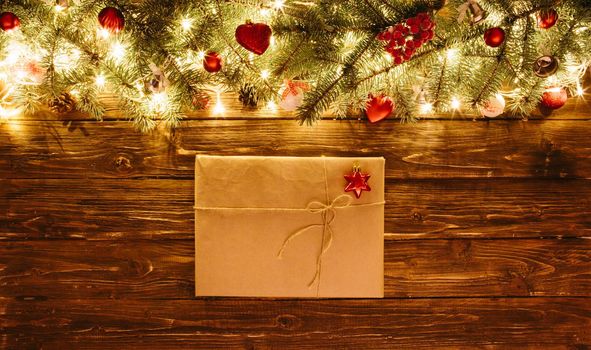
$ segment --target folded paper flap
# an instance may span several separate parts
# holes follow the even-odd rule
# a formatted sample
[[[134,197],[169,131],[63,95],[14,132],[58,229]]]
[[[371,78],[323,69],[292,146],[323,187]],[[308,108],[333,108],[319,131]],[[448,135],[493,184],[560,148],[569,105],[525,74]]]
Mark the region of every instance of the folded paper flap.
[[[354,199],[352,205],[384,202],[384,158],[350,157],[352,158],[332,157],[305,157],[209,156],[197,155],[196,160],[196,203],[199,208],[282,208],[305,209],[312,202],[327,203],[326,188],[328,184],[328,199],[331,201],[343,194],[346,183],[344,176],[352,171],[354,163],[358,163],[362,172],[371,174],[368,183],[372,187],[372,192],[364,192],[360,199]]]

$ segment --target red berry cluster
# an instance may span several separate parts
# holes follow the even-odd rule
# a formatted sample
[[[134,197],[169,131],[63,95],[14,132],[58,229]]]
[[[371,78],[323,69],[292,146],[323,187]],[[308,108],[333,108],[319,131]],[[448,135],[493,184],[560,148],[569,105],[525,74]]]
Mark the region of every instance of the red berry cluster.
[[[434,35],[434,29],[436,25],[428,13],[420,13],[415,17],[409,18],[404,22],[390,27],[378,35],[377,40],[388,42],[384,49],[393,56],[395,65],[398,65],[409,60],[419,47],[433,39]]]

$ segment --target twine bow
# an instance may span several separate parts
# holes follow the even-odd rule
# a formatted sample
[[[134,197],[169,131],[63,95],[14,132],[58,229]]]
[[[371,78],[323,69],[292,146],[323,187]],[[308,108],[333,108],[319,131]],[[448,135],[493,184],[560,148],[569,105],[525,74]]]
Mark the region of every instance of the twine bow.
[[[311,213],[317,213],[321,215],[322,223],[308,225],[289,235],[284,241],[277,255],[281,260],[284,250],[291,241],[312,228],[322,227],[322,241],[320,253],[318,254],[316,264],[316,271],[312,279],[308,284],[308,288],[311,288],[319,278],[321,273],[322,259],[323,255],[330,247],[332,243],[334,234],[331,225],[336,217],[336,213],[335,209],[349,207],[352,202],[352,197],[348,195],[340,195],[331,202],[327,204],[317,201],[310,202],[305,209]]]

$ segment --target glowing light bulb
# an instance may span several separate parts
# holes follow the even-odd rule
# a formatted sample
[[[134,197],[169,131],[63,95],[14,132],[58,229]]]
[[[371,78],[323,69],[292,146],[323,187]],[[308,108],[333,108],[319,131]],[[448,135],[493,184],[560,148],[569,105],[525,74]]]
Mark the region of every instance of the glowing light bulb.
[[[580,83],[581,82],[578,82],[576,88],[576,95],[580,97],[582,97],[583,96],[585,92],[583,88]]]
[[[66,8],[58,4],[57,3],[54,7],[54,10],[59,13],[60,12],[61,12]]]
[[[101,29],[98,29],[98,34],[101,38],[106,39],[108,39],[110,37],[110,33],[109,30],[103,28],[99,28]]]
[[[284,0],[275,0],[273,4],[273,8],[277,10],[281,10],[284,6],[285,2]]]
[[[459,50],[455,48],[449,48],[446,53],[448,60],[453,60],[457,57]]]
[[[168,97],[166,93],[164,92],[160,92],[158,93],[154,93],[151,97],[148,106],[151,111],[157,113],[164,113],[168,108]]]
[[[461,102],[455,97],[453,97],[450,104],[452,109],[457,110],[459,110],[461,106]]]
[[[183,18],[181,21],[181,26],[183,30],[184,31],[186,32],[191,30],[193,23],[193,19],[187,18]]]
[[[225,108],[222,103],[220,97],[220,91],[216,92],[216,103],[212,111],[214,115],[220,115],[224,114],[225,110]]]
[[[197,54],[198,61],[199,59],[200,61],[204,59],[206,54],[205,51],[199,51]]]
[[[266,80],[270,77],[270,73],[269,70],[265,70],[267,69],[263,70],[262,70],[260,74],[262,79],[265,80]]]
[[[104,75],[102,74],[100,74],[96,76],[95,80],[95,84],[100,88],[104,88],[104,87],[106,83],[106,79]]]
[[[277,104],[273,101],[272,100],[267,103],[267,109],[269,109],[271,111],[276,112],[277,110]]]
[[[386,61],[391,64],[392,63],[394,62],[394,58],[391,53],[385,52],[383,55]]]
[[[429,103],[424,103],[420,105],[420,113],[423,114],[428,114],[432,112],[433,110],[433,104]]]
[[[0,106],[0,120],[8,120],[14,117],[15,117],[21,113],[21,108],[15,108],[5,107],[1,105]]]
[[[29,54],[27,47],[21,43],[15,40],[10,40],[7,44],[5,51],[6,53],[6,58],[2,61],[3,65],[5,64],[11,66],[15,64],[20,61],[23,56]]]
[[[267,17],[271,15],[271,11],[270,10],[266,8],[262,8],[260,11],[260,15],[264,17]]]
[[[28,75],[26,71],[22,69],[17,69],[15,73],[17,80],[17,81],[21,82],[25,80],[26,79]]]
[[[112,44],[110,50],[110,56],[112,56],[117,62],[121,61],[124,57],[126,53],[126,49],[124,45],[121,43],[117,41]]]

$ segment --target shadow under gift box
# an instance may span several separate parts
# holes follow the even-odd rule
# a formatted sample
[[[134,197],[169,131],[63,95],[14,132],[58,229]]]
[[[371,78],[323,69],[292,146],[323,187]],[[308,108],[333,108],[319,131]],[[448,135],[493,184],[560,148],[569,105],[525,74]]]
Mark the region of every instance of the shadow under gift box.
[[[384,158],[376,158],[215,156],[197,155],[196,160],[195,208],[196,212],[196,296],[211,296],[358,298],[383,297],[384,176]],[[343,190],[347,183],[343,176],[350,173],[357,163],[363,172],[371,175],[368,181],[372,191],[364,191],[359,199]]]

